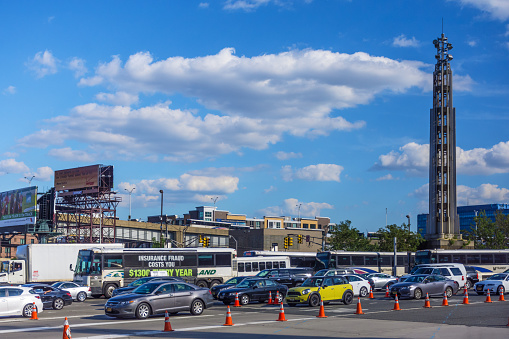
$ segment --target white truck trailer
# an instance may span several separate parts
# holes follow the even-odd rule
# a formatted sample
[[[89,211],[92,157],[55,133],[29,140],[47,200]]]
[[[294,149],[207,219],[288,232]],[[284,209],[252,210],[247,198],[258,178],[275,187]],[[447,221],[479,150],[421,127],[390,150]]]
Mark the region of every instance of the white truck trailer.
[[[73,281],[73,271],[70,270],[70,265],[75,266],[79,250],[84,249],[100,247],[109,248],[122,248],[123,244],[119,243],[109,244],[94,244],[81,243],[77,244],[31,244],[18,246],[15,260],[4,259],[0,263],[0,284],[17,284],[50,282],[63,281]]]

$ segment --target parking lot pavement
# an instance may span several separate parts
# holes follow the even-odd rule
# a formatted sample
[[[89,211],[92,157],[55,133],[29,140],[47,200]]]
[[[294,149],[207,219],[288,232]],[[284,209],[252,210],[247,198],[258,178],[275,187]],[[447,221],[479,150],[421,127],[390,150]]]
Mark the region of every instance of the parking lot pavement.
[[[279,307],[255,303],[236,308],[230,307],[234,326],[224,326],[227,308],[219,302],[199,316],[192,316],[185,312],[169,318],[175,332],[162,332],[164,325],[164,316],[156,316],[142,321],[134,319],[113,319],[104,315],[104,299],[96,299],[88,300],[84,303],[75,303],[59,311],[45,310],[36,321],[23,318],[0,318],[0,335],[2,339],[26,338],[35,336],[39,339],[59,338],[62,334],[63,317],[68,317],[74,339],[79,338],[101,339],[106,338],[146,338],[161,337],[184,338],[238,338],[241,334],[244,339],[279,336],[297,336],[301,338],[361,337],[370,338],[454,338],[463,336],[467,338],[487,337],[492,338],[509,338],[509,329],[507,325],[509,313],[509,302],[484,303],[485,298],[480,296],[470,296],[470,305],[462,305],[463,295],[457,295],[449,299],[450,306],[442,307],[442,298],[431,298],[431,309],[423,308],[424,300],[399,300],[401,311],[392,311],[394,300],[384,298],[384,293],[375,293],[375,299],[362,298],[361,303],[364,315],[355,315],[357,298],[351,306],[340,303],[332,303],[323,307],[328,318],[322,319],[317,317],[319,309],[306,306],[284,307],[286,322],[277,321],[280,311]]]

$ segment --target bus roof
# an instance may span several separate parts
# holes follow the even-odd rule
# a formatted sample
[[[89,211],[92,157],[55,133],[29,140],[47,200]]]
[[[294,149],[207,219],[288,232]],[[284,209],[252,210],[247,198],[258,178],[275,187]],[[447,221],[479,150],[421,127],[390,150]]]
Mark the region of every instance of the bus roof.
[[[194,252],[198,253],[202,252],[227,253],[231,253],[236,251],[232,248],[210,248],[204,247],[206,248],[201,247],[191,248],[104,248],[92,247],[88,250],[93,250],[94,252],[111,253],[130,253],[155,252],[153,251],[162,252]]]
[[[244,257],[261,256],[289,256],[293,257],[297,256],[306,257],[316,257],[317,252],[297,252],[269,251],[262,251],[255,250],[251,251],[245,251],[244,253]]]

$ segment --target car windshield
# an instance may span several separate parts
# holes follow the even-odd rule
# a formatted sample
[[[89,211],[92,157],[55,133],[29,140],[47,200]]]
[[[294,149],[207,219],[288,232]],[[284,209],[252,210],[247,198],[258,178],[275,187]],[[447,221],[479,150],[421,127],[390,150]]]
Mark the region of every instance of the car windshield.
[[[305,280],[301,286],[304,287],[317,287],[321,286],[323,279],[323,278],[319,277],[321,278],[309,278]]]
[[[259,277],[266,277],[270,272],[270,270],[263,270],[259,272],[256,276]]]
[[[253,286],[257,281],[258,280],[245,280],[243,281],[237,285],[237,287],[242,288],[248,288]]]
[[[410,276],[412,277],[408,277],[405,281],[406,282],[424,282],[422,281],[426,278],[423,276]]]
[[[156,288],[160,286],[160,283],[148,283],[140,286],[133,291],[133,293],[140,294],[151,294]]]
[[[420,268],[413,273],[415,274],[431,274],[433,270],[433,268]]]
[[[237,284],[244,279],[241,277],[235,277],[233,278],[232,278],[226,281],[225,284]]]
[[[505,274],[496,274],[486,279],[487,280],[503,280],[507,277],[506,276]]]
[[[315,273],[315,275],[319,276],[323,276],[330,270],[325,269],[323,270],[321,270]]]
[[[63,283],[64,282],[57,282],[51,285],[52,286],[56,288],[59,288]]]
[[[150,277],[146,277],[148,278],[141,278],[134,281],[129,284],[128,286],[133,287],[137,287],[153,279]]]

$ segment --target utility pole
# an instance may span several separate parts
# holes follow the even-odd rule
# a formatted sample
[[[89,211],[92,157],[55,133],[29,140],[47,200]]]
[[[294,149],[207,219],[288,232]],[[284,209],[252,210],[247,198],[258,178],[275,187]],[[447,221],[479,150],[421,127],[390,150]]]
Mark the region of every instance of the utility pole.
[[[127,189],[123,189],[126,190],[129,194],[129,212],[128,221],[132,220],[131,219],[131,196],[132,192],[136,189],[135,188],[134,186],[133,188],[129,190]]]

